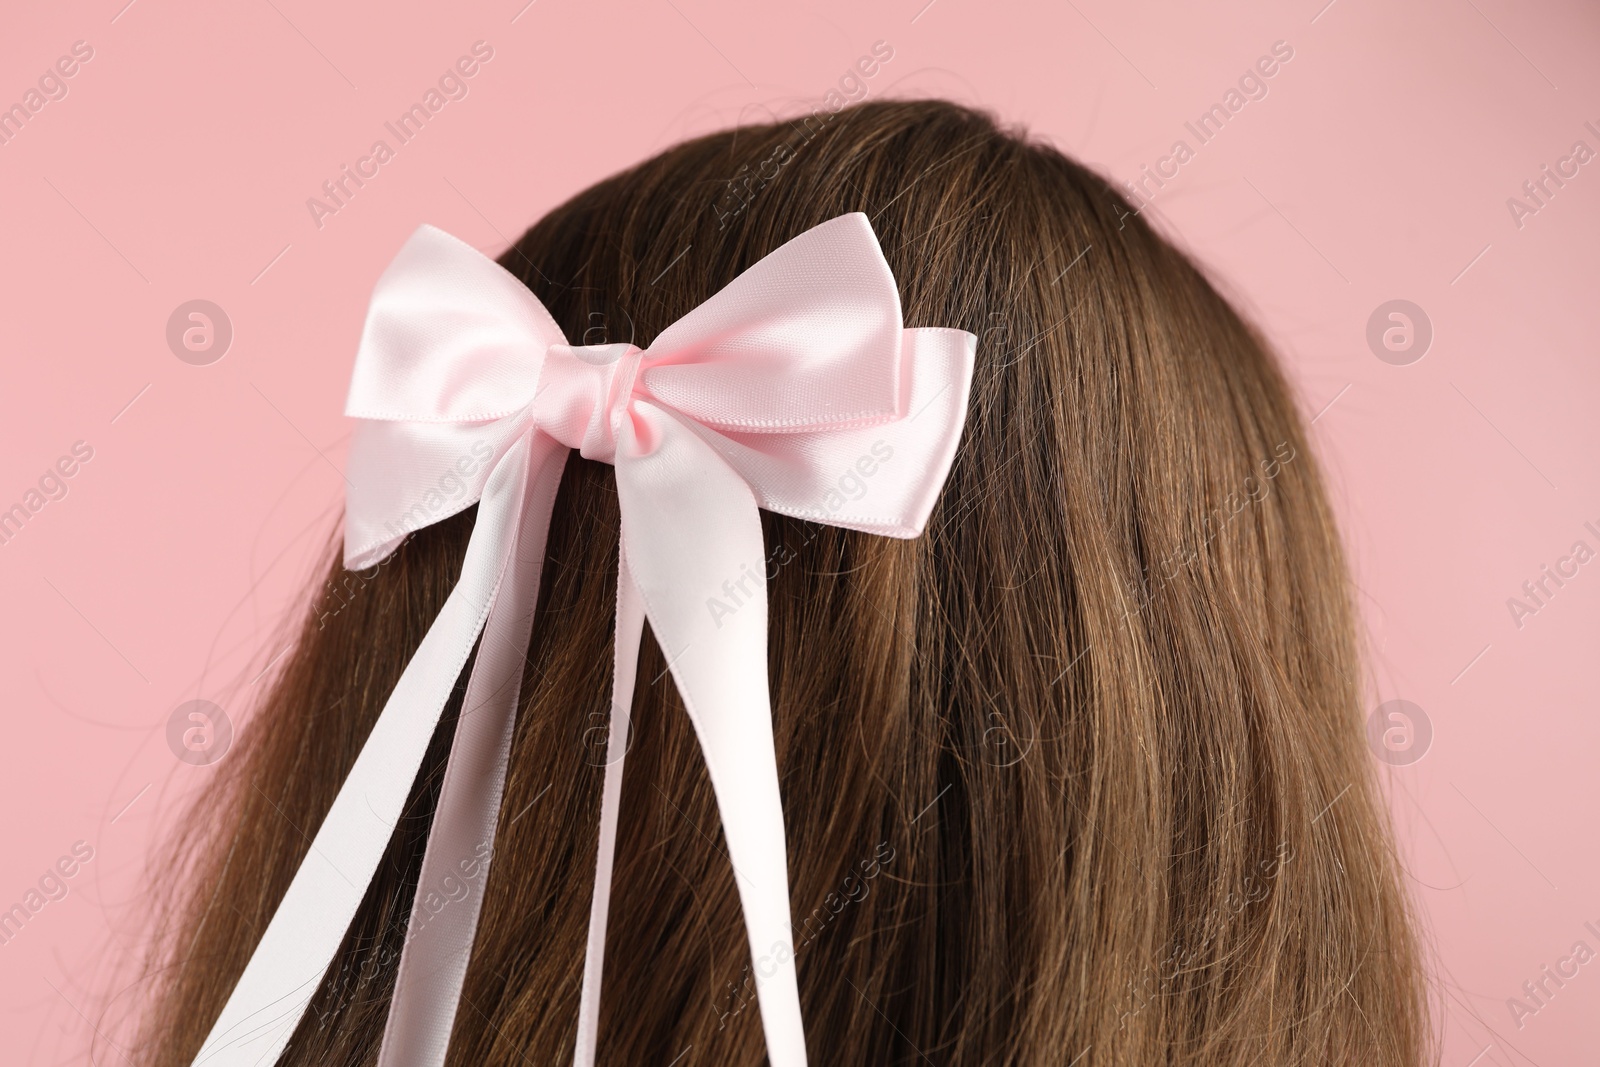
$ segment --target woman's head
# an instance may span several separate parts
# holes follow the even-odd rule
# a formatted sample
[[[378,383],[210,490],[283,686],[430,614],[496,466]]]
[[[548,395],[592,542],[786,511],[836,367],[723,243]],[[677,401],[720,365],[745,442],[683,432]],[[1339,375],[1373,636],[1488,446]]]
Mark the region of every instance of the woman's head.
[[[788,239],[844,212],[867,213],[899,286],[906,326],[960,327],[980,337],[968,421],[946,488],[922,538],[903,542],[766,514],[774,729],[787,825],[796,964],[813,1063],[1151,1062],[1415,1062],[1426,1046],[1422,985],[1395,861],[1360,732],[1361,677],[1339,543],[1291,395],[1260,341],[1188,260],[1157,235],[1101,177],[979,114],[943,102],[875,103],[697,138],[598,184],[549,213],[500,258],[547,306],[572,343],[642,345]],[[572,455],[558,496],[490,877],[479,928],[449,1054],[451,1064],[550,1062],[571,1056],[594,870],[619,526],[611,468]],[[148,1062],[188,1062],[227,997],[394,683],[451,589],[474,518],[470,511],[416,533],[384,568],[331,576],[338,611],[320,605],[207,800],[224,821],[189,841],[195,873],[165,932],[166,985],[148,1019]],[[759,1064],[764,1052],[736,887],[707,774],[660,649],[647,636],[633,713],[600,1021],[600,1062]],[[282,1062],[373,1063],[460,696],[457,692],[375,882]],[[859,477],[839,491],[871,493]]]

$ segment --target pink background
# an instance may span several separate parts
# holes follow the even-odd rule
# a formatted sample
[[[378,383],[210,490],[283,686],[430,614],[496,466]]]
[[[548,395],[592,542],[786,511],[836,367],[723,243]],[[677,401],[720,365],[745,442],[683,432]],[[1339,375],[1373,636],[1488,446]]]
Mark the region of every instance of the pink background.
[[[1600,962],[1590,963],[1519,1029],[1505,1002],[1600,924],[1596,687],[1600,562],[1588,563],[1519,629],[1506,602],[1600,524],[1600,375],[1595,359],[1600,162],[1587,165],[1519,228],[1505,201],[1600,126],[1600,13],[1591,4],[1486,0],[1020,4],[955,0],[752,5],[713,0],[365,5],[353,11],[301,0],[142,0],[11,6],[0,42],[0,106],[17,100],[79,39],[95,54],[1,151],[0,508],[18,501],[80,439],[95,453],[0,553],[0,657],[6,741],[0,760],[0,908],[14,902],[79,839],[96,855],[0,954],[0,1059],[4,1065],[82,1062],[92,1020],[113,1040],[137,989],[119,957],[141,930],[146,854],[184,792],[212,771],[177,762],[164,739],[167,718],[182,701],[205,697],[242,716],[306,589],[339,507],[348,426],[340,412],[367,295],[379,271],[417,224],[429,221],[493,253],[561,198],[692,133],[810,110],[879,39],[895,49],[870,95],[937,95],[988,107],[1118,178],[1138,177],[1259,57],[1286,40],[1295,56],[1155,197],[1150,215],[1210,267],[1281,349],[1332,480],[1371,632],[1371,704],[1401,696],[1425,709],[1435,737],[1421,762],[1384,770],[1434,960],[1445,1064],[1569,1063],[1591,1057],[1600,1009]],[[455,100],[319,230],[304,204],[479,39],[495,53]],[[226,357],[207,367],[180,362],[164,340],[168,315],[196,297],[220,304],[236,332]],[[1422,306],[1435,331],[1424,359],[1402,367],[1378,360],[1364,338],[1373,309],[1398,297]]]

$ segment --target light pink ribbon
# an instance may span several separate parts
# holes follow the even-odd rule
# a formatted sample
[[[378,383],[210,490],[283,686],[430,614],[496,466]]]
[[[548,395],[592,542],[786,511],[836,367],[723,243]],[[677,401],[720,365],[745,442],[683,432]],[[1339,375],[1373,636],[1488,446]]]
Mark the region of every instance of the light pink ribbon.
[[[612,702],[595,885],[580,1002],[576,1065],[593,1065],[616,826],[639,643],[648,618],[698,735],[715,792],[744,913],[769,1057],[773,1067],[804,1067],[806,1057],[791,939],[786,850],[768,693],[766,567],[759,509],[904,539],[919,535],[949,470],[967,407],[976,337],[955,329],[903,329],[896,285],[865,216],[855,212],[817,226],[777,249],[640,350],[630,344],[570,346],[543,305],[516,278],[469,246],[428,225],[415,232],[375,286],[346,411],[361,420],[349,458],[344,564],[354,570],[381,562],[411,533],[476,503],[480,506],[458,582],[388,701],[249,964],[194,1063],[255,1067],[276,1060],[335,956],[384,852],[453,686],[482,634],[427,845],[379,1060],[382,1067],[442,1066],[479,915],[502,794],[551,509],[569,450],[614,465],[622,519]]]

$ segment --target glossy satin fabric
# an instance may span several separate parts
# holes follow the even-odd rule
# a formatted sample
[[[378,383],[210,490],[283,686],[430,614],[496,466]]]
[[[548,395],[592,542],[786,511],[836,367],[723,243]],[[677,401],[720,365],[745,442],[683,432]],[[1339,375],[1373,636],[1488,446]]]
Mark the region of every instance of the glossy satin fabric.
[[[383,560],[411,533],[476,503],[480,505],[458,584],[395,688],[260,944],[194,1063],[246,1067],[274,1062],[332,961],[389,840],[444,706],[481,633],[412,910],[380,1058],[381,1067],[441,1066],[458,1006],[490,862],[551,509],[569,449],[614,465],[622,519],[611,714],[597,866],[577,1032],[577,1067],[593,1064],[616,824],[640,637],[647,618],[694,724],[714,788],[746,921],[766,1042],[772,1067],[802,1067],[807,1060],[793,963],[785,840],[768,695],[765,553],[757,508],[888,536],[917,537],[948,474],[967,407],[976,338],[959,329],[903,329],[896,286],[864,214],[835,218],[787,242],[640,350],[631,345],[570,346],[539,301],[512,275],[462,242],[426,225],[412,236],[375,286],[346,410],[361,421],[349,455],[345,566],[358,570]],[[438,903],[447,877],[468,891]],[[573,774],[589,768],[574,751]]]

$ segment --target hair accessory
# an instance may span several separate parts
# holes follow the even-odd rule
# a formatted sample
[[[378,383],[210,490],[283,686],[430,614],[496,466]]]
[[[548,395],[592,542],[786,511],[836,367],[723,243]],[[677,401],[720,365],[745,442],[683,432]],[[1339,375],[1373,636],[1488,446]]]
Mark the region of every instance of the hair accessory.
[[[430,909],[428,889],[447,875],[489,864],[552,507],[569,449],[614,465],[621,520],[613,690],[597,866],[577,1031],[576,1067],[593,1065],[615,833],[639,645],[647,617],[695,728],[716,794],[757,972],[759,1006],[772,1067],[803,1067],[806,1057],[793,958],[785,842],[768,689],[765,551],[757,508],[902,539],[919,535],[951,466],[966,411],[977,338],[959,329],[904,329],[895,282],[864,214],[853,212],[817,226],[772,252],[641,350],[630,344],[570,346],[546,309],[519,280],[471,247],[428,225],[417,229],[375,285],[345,411],[361,421],[349,453],[344,565],[363,569],[385,559],[409,533],[479,503],[459,581],[400,679],[195,1064],[254,1066],[276,1061],[334,958],[383,854],[452,689],[482,633],[430,833],[380,1055],[380,1067],[442,1066],[481,907],[481,891]]]

